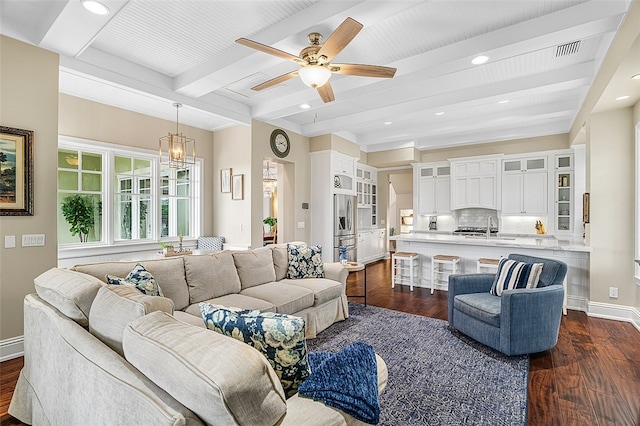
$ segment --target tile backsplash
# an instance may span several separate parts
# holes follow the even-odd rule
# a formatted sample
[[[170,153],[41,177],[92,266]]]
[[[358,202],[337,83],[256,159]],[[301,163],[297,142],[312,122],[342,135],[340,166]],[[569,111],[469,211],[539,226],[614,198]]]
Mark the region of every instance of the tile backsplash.
[[[459,209],[455,211],[456,219],[458,227],[487,227],[488,216],[492,218],[492,227],[499,227],[498,214],[496,210],[476,208]]]

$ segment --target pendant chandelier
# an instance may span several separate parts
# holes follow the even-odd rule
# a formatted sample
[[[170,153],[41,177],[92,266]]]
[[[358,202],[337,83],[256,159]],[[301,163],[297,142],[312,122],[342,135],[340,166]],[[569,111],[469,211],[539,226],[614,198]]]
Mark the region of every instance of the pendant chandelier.
[[[188,164],[195,164],[195,140],[187,137],[181,133],[179,133],[178,124],[178,114],[179,108],[183,105],[180,103],[175,103],[171,104],[176,108],[176,132],[174,133],[169,132],[167,136],[161,137],[159,140],[159,148],[161,160],[164,156],[168,157],[168,165],[172,168],[183,168]]]
[[[263,164],[263,189],[264,197],[272,197],[277,187],[277,175],[272,171],[270,162],[266,160]]]

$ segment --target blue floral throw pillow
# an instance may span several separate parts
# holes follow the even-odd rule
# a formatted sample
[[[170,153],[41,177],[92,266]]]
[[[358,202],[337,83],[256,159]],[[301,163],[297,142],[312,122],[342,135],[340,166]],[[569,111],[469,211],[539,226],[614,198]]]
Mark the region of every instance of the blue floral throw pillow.
[[[321,246],[304,246],[289,244],[287,245],[288,255],[288,263],[287,278],[291,279],[314,278],[324,278],[324,271],[322,257],[322,250]]]
[[[130,285],[135,286],[137,290],[146,295],[153,296],[163,296],[162,292],[153,275],[149,272],[138,262],[125,278],[122,278],[108,274],[104,275],[108,284],[121,285]]]
[[[305,337],[305,324],[303,318],[282,314],[252,310],[245,310],[214,305],[207,303],[200,303],[200,309],[207,328],[214,331],[247,343],[262,353],[267,359],[279,378],[283,387],[287,398],[293,396],[297,391],[299,386],[310,374],[308,363],[307,349]]]
[[[536,288],[538,284],[540,275],[543,267],[543,263],[530,263],[520,262],[506,258],[501,258],[498,266],[498,270],[489,294],[501,296],[504,290],[510,290],[524,288],[529,289]]]

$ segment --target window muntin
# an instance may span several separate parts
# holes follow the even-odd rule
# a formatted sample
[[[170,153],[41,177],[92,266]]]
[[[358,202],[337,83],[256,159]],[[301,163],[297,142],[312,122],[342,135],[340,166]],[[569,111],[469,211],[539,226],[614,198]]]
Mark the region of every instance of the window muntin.
[[[134,149],[128,151],[116,146],[93,141],[89,143],[64,137],[60,140],[58,152],[58,196],[59,202],[58,217],[59,241],[60,245],[80,243],[78,236],[71,236],[60,206],[64,197],[75,193],[91,195],[98,210],[95,234],[88,241],[100,245],[121,244],[146,241],[151,242],[167,238],[196,236],[200,228],[200,210],[202,159],[181,169],[172,169],[161,164],[156,152]]]
[[[103,184],[102,173],[104,158],[103,153],[95,152],[89,152],[78,149],[59,149],[58,154],[58,195],[57,199],[59,208],[58,221],[58,240],[60,244],[81,242],[79,234],[73,235],[70,230],[71,226],[62,213],[64,203],[70,201],[72,197],[80,197],[91,206],[93,211],[89,220],[93,223],[87,235],[86,242],[103,242],[103,226],[102,222],[103,212]]]

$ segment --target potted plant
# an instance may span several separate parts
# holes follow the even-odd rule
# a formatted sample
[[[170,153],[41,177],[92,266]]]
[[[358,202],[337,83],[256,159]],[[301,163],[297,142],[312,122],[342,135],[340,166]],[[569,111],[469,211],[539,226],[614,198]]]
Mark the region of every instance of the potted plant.
[[[275,225],[276,227],[277,222],[277,218],[269,216],[263,220],[263,223],[270,226],[270,233],[273,234],[273,229]]]
[[[86,242],[88,239],[88,235],[94,226],[94,208],[92,196],[77,194],[66,196],[62,204],[62,212],[67,222],[71,225],[70,230],[72,236],[78,234],[81,242]]]
[[[175,250],[174,246],[172,244],[160,242],[161,243],[159,243],[162,249],[162,253],[165,254],[174,252]]]

